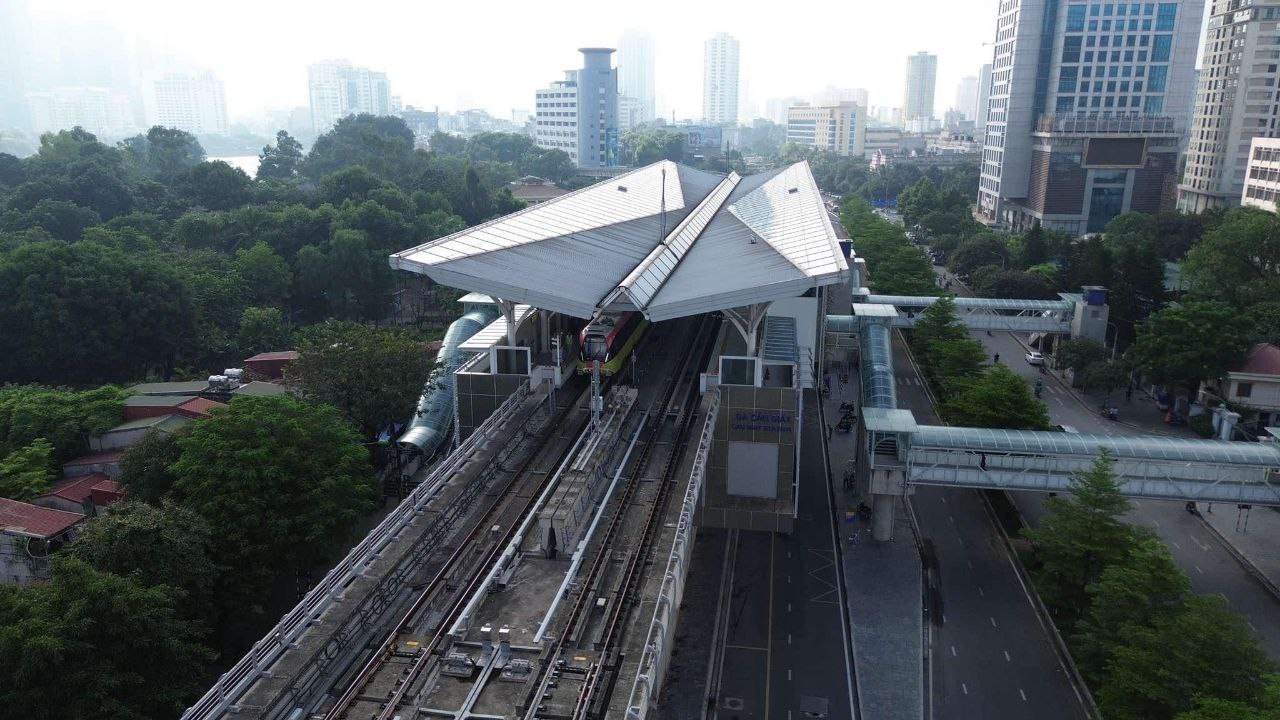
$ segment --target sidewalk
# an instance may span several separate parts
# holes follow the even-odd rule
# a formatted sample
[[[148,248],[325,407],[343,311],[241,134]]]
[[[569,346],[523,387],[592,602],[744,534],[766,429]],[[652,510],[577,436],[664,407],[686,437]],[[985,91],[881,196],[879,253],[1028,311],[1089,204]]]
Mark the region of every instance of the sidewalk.
[[[923,712],[923,630],[922,571],[919,551],[904,504],[897,502],[893,540],[882,544],[871,539],[869,522],[855,519],[858,500],[852,489],[841,489],[845,468],[857,451],[856,433],[833,432],[827,444],[838,519],[842,519],[839,529],[849,614],[852,629],[859,704],[865,717],[880,720],[920,720]],[[831,397],[822,400],[826,424],[833,426],[840,420],[840,402],[849,401],[859,404],[856,375],[848,384],[833,383]]]

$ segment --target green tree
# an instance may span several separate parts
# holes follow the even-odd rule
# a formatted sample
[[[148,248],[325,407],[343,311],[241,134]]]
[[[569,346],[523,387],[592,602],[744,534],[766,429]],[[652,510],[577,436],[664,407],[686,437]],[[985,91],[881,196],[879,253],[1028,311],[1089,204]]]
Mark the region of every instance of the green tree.
[[[360,114],[341,118],[331,130],[319,136],[299,169],[300,174],[313,181],[318,181],[325,176],[349,166],[360,165],[379,177],[389,180],[400,181],[408,179],[414,167],[414,135],[402,119],[397,117]]]
[[[1092,235],[1069,246],[1063,255],[1063,268],[1061,274],[1064,291],[1079,292],[1080,288],[1087,285],[1096,285],[1109,287],[1112,283],[1113,260],[1101,236]]]
[[[1101,391],[1109,398],[1111,393],[1127,386],[1130,380],[1130,372],[1128,367],[1122,362],[1106,360],[1095,362],[1085,367],[1079,378],[1079,382],[1087,389]]]
[[[1187,253],[1183,271],[1197,295],[1241,305],[1273,299],[1280,290],[1280,218],[1276,213],[1242,207],[1229,210],[1219,225],[1206,233]]]
[[[1149,626],[1156,617],[1173,612],[1190,592],[1190,581],[1175,562],[1167,547],[1157,538],[1139,532],[1124,558],[1102,570],[1098,580],[1085,588],[1089,599],[1089,610],[1080,619],[1071,638],[1072,654],[1091,687],[1099,688],[1106,677],[1107,666],[1125,628],[1130,625]]]
[[[286,131],[280,130],[276,135],[276,144],[264,146],[259,158],[260,160],[257,172],[257,180],[287,180],[294,177],[303,158],[303,152],[302,145]]]
[[[91,390],[76,391],[31,385],[24,386],[10,385],[0,388],[0,456],[33,445],[42,439],[52,445],[48,469],[52,471],[61,464],[87,451],[89,435],[101,433],[124,420],[123,404],[124,392],[116,386],[105,386]]]
[[[180,458],[169,468],[177,478],[172,491],[179,502],[217,529],[211,559],[225,570],[218,600],[227,608],[257,604],[275,576],[313,566],[343,541],[358,519],[372,509],[375,492],[368,456],[359,438],[334,409],[287,396],[237,398],[227,408],[192,426],[190,433],[179,440]]]
[[[960,340],[968,337],[968,330],[958,319],[955,310],[954,295],[942,295],[931,305],[920,313],[911,332],[911,342],[913,350],[923,356],[934,342],[946,340]]]
[[[467,140],[463,137],[436,130],[429,139],[429,146],[432,152],[447,156],[461,157],[466,154],[467,146]]]
[[[213,531],[203,518],[180,505],[167,501],[158,507],[133,498],[115,504],[88,524],[66,550],[69,554],[87,563],[99,572],[108,572],[127,577],[145,587],[165,585],[179,588],[184,594],[178,605],[186,617],[208,619],[212,609],[212,593],[218,581],[219,569],[212,561]]]
[[[252,181],[244,171],[234,167],[223,161],[203,162],[182,173],[177,179],[174,184],[179,194],[192,205],[214,211],[225,211],[239,207],[247,203],[251,197],[250,189]]]
[[[0,457],[0,497],[23,501],[30,501],[48,490],[53,476],[51,465],[52,445],[44,438],[38,438],[29,445],[12,451],[6,456]]]
[[[1122,519],[1132,505],[1122,493],[1113,471],[1113,456],[1104,449],[1090,468],[1074,475],[1069,484],[1070,493],[1049,498],[1044,503],[1048,513],[1037,528],[1024,529],[1023,533],[1035,544],[1035,566],[1032,573],[1041,596],[1066,630],[1074,629],[1076,621],[1089,609],[1087,588],[1099,580],[1104,570],[1123,559],[1132,543],[1133,531]]]
[[[186,433],[184,429],[176,433],[149,432],[124,451],[120,459],[120,482],[125,488],[129,498],[158,506],[169,494],[176,478],[169,467],[180,458],[179,439]]]
[[[985,371],[986,351],[981,342],[967,338],[937,340],[930,344],[925,353],[929,375],[945,397],[951,397],[961,392],[983,377]]]
[[[1125,213],[1111,220],[1106,227],[1104,244],[1113,263],[1112,281],[1109,288],[1108,301],[1111,308],[1110,316],[1115,322],[1119,336],[1114,341],[1123,347],[1132,336],[1134,324],[1143,320],[1160,304],[1164,293],[1165,267],[1157,247],[1158,225],[1155,217],[1142,213]]]
[[[948,259],[948,268],[953,272],[960,275],[972,274],[978,267],[992,265],[1003,268],[1007,263],[1009,255],[1008,248],[1002,240],[988,232],[970,238],[961,242]]]
[[[971,277],[971,284],[977,296],[989,298],[1050,299],[1057,297],[1052,288],[1041,275],[1029,272],[1016,270],[1003,270],[993,264],[973,270]],[[979,273],[984,270],[989,271],[984,273]]]
[[[380,330],[352,323],[331,321],[307,328],[300,333],[298,348],[300,357],[285,370],[288,380],[303,397],[338,408],[370,440],[392,423],[411,417],[417,398],[429,376],[432,365],[423,344],[402,330]]]
[[[1083,373],[1086,367],[1107,359],[1108,351],[1101,343],[1085,338],[1080,338],[1063,341],[1057,344],[1055,354],[1058,367],[1070,369],[1075,373]]]
[[[1108,669],[1108,675],[1096,697],[1105,716],[1117,720],[1165,720],[1191,708],[1195,697],[1211,697],[1229,701],[1252,702],[1258,697],[1270,666],[1256,639],[1240,617],[1232,613],[1218,596],[1191,596],[1175,612],[1156,616],[1150,626],[1128,625],[1122,632]]]
[[[1022,265],[1029,268],[1046,262],[1049,258],[1048,248],[1044,236],[1044,232],[1039,221],[1035,221],[1031,229],[1026,235],[1023,242]]]
[[[206,666],[213,654],[199,643],[200,631],[198,624],[181,618],[176,609],[182,592],[167,585],[146,587],[118,575],[96,571],[81,560],[62,554],[53,557],[51,582],[24,586],[0,585],[0,705],[9,717],[37,720],[59,720],[66,717],[135,720],[178,717],[207,684]]]
[[[1200,697],[1193,700],[1193,709],[1179,713],[1175,716],[1175,720],[1275,720],[1277,713],[1260,710],[1245,702],[1226,700],[1215,698]]]
[[[203,148],[194,136],[182,130],[154,126],[144,135],[135,136],[122,141],[122,147],[132,159],[139,172],[146,177],[156,179],[164,183],[172,182],[183,172],[203,162],[206,156]]]
[[[963,426],[1031,430],[1048,428],[1049,418],[1044,404],[1034,397],[1025,380],[1004,365],[998,364],[991,367],[976,380],[966,383],[954,396],[942,402],[943,415],[949,423]]]
[[[154,255],[131,255],[93,243],[41,243],[26,244],[0,257],[0,348],[0,377],[16,381],[51,380],[82,383],[145,376],[149,370],[167,371],[191,336],[196,315],[186,285],[171,264]],[[75,339],[75,352],[68,352],[66,342]]]
[[[325,201],[337,206],[348,200],[352,200],[358,203],[364,201],[372,191],[384,186],[384,181],[362,166],[357,165],[343,168],[322,178],[320,182],[320,195]]]
[[[255,304],[277,306],[282,305],[287,298],[292,279],[292,274],[286,262],[265,242],[259,241],[251,247],[237,250],[234,266],[249,294],[248,301]]]
[[[941,209],[941,196],[935,184],[927,177],[923,177],[900,193],[897,199],[898,209],[908,225],[914,225],[929,213]]]
[[[1230,366],[1243,358],[1250,345],[1251,330],[1240,313],[1224,302],[1190,302],[1180,306],[1172,306],[1155,313],[1139,328],[1138,337],[1127,353],[1133,363],[1156,383],[1187,389],[1188,397],[1194,397],[1201,381],[1221,377]]]
[[[279,309],[272,307],[246,307],[241,317],[237,346],[243,354],[252,354],[275,351],[290,347],[292,343],[292,330]]]

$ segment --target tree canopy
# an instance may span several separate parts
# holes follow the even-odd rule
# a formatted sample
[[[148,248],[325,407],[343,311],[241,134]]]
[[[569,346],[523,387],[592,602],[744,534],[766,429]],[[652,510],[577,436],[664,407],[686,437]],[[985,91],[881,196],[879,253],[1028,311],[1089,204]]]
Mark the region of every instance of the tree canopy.
[[[1203,301],[1168,307],[1154,314],[1139,329],[1137,339],[1127,352],[1132,362],[1157,383],[1185,388],[1193,397],[1201,380],[1221,377],[1230,365],[1242,359],[1250,345],[1251,333],[1245,319],[1229,305],[1215,301]]]
[[[1001,363],[990,367],[976,379],[962,385],[954,395],[942,403],[943,416],[951,423],[962,426],[1030,430],[1045,429],[1049,427],[1048,411],[1042,402],[1034,397],[1026,381]]]

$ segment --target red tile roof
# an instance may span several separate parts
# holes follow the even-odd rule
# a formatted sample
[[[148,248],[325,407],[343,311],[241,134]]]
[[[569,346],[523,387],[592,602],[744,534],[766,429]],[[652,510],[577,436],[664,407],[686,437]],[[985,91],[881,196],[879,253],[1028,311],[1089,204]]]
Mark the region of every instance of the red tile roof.
[[[1250,352],[1240,367],[1234,368],[1233,372],[1263,375],[1275,375],[1280,376],[1280,347],[1267,343],[1258,343]]]
[[[123,495],[123,488],[118,483],[102,473],[92,473],[87,475],[66,479],[55,484],[51,490],[42,497],[55,496],[76,503],[82,503],[87,499],[94,498],[96,504],[105,504],[97,501],[101,499],[111,502]]]
[[[123,454],[124,450],[111,450],[78,457],[64,463],[63,467],[73,466],[117,463]]]
[[[4,532],[48,539],[61,534],[69,528],[85,519],[82,514],[41,507],[5,498],[0,498],[0,532]]]
[[[210,410],[227,406],[223,403],[199,397],[194,397],[177,406],[191,414],[206,417],[210,415]]]
[[[257,361],[290,360],[294,360],[298,359],[299,355],[298,351],[291,350],[288,351],[264,352],[248,358],[243,362],[247,363]]]

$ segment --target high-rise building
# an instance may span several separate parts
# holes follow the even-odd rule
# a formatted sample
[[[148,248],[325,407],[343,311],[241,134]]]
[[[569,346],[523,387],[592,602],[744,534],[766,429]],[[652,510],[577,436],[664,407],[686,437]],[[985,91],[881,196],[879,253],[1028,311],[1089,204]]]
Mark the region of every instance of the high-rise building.
[[[765,103],[765,118],[772,122],[781,125],[786,125],[788,118],[789,108],[794,105],[802,104],[804,100],[797,96],[787,96],[787,97],[768,98]]]
[[[977,114],[978,88],[978,78],[974,76],[964,76],[959,82],[957,86],[955,103],[952,107],[966,119],[971,121],[976,120]]]
[[[792,106],[789,110],[787,129],[787,142],[813,147],[846,156],[862,156],[865,150],[866,128],[866,107],[853,102],[843,102],[838,104],[822,106],[800,105]]]
[[[863,88],[838,88],[828,85],[824,90],[814,94],[811,101],[813,106],[821,106],[836,105],[846,102],[853,102],[865,108],[869,107],[869,95],[867,90]]]
[[[641,31],[629,28],[623,32],[619,45],[617,70],[619,93],[636,101],[638,112],[630,119],[636,124],[653,121],[656,117],[655,72],[655,62],[654,43],[652,37]]]
[[[926,52],[919,52],[908,57],[904,99],[904,121],[908,122],[919,119],[930,119],[935,117],[934,110],[937,63],[937,56]]]
[[[643,104],[641,100],[621,93],[618,98],[618,132],[625,132],[645,122]]]
[[[1248,165],[1242,195],[1240,201],[1242,205],[1260,208],[1274,213],[1278,211],[1278,202],[1280,202],[1280,137],[1254,137],[1251,142]]]
[[[132,100],[129,95],[102,87],[60,87],[25,95],[30,111],[31,126],[37,132],[54,132],[79,126],[96,135],[112,138],[125,137],[138,129],[133,117]]]
[[[577,166],[583,168],[614,167],[618,165],[619,115],[618,72],[611,65],[612,48],[580,48],[584,60],[582,69],[565,71],[565,80],[554,82],[547,88],[535,92],[534,142],[540,147],[564,150]]]
[[[349,115],[367,113],[377,115],[387,115],[391,113],[391,93],[387,74],[360,67],[355,67],[345,60],[327,60],[308,66],[308,84],[313,128],[317,134],[327,132],[340,119]]]
[[[210,71],[205,70],[195,74],[183,73],[169,73],[153,81],[147,100],[147,124],[177,128],[196,135],[225,135],[228,131],[228,120],[223,85],[220,79]]]
[[[993,54],[993,71],[979,186],[978,212],[985,221],[1021,231],[1036,223],[1077,235],[1101,231],[1111,218],[1126,211],[1157,212],[1172,207],[1179,149],[1186,128],[1204,0],[1145,3],[1101,3],[1070,0],[1007,0],[1000,5]]]
[[[1191,126],[1184,173],[1179,186],[1178,208],[1190,212],[1238,204],[1241,200],[1253,137],[1280,137],[1280,90],[1277,86],[1280,37],[1280,0],[1213,0],[1205,41],[1193,121]]]
[[[704,49],[703,112],[703,121],[719,125],[736,125],[738,120],[739,88],[739,41],[726,33],[721,32],[705,42]]]
[[[26,103],[25,61],[25,44],[29,36],[29,9],[27,0],[12,0],[0,3],[0,28],[4,28],[4,40],[0,44],[0,129],[29,127],[31,118]]]
[[[975,118],[975,135],[979,140],[985,135],[988,113],[989,98],[992,76],[992,64],[988,63],[981,66],[978,78],[977,96]]]

